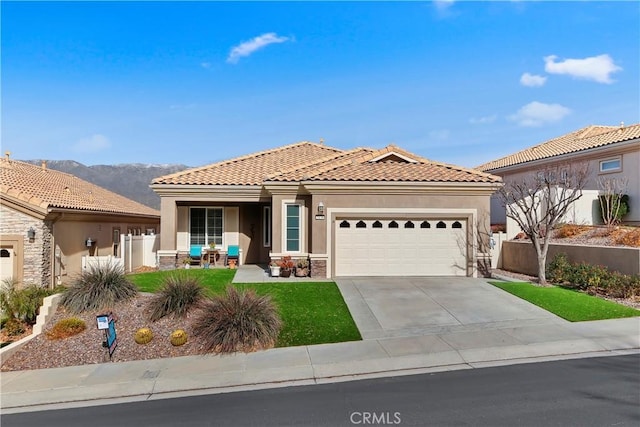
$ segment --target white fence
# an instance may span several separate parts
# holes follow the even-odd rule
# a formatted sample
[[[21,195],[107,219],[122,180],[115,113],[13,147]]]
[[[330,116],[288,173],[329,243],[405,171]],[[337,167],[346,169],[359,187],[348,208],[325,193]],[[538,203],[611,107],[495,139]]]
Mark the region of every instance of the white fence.
[[[123,259],[110,255],[108,256],[82,256],[82,271],[86,271],[91,268],[115,264],[121,267],[124,267]]]
[[[120,254],[120,259],[122,259],[125,272],[131,272],[138,268],[143,266],[152,267],[157,267],[157,252],[159,248],[159,235],[129,235],[121,235]]]
[[[502,268],[502,260],[501,256],[502,252],[502,243],[507,240],[507,234],[503,232],[496,233],[491,233],[491,267],[495,269],[496,268]]]

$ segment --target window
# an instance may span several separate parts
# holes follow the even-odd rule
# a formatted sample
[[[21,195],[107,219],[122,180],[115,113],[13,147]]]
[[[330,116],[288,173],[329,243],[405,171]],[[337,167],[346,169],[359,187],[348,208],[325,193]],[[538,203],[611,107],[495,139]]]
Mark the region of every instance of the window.
[[[420,226],[420,228],[431,228],[431,226],[429,222],[427,221],[423,221]]]
[[[339,227],[342,228],[350,228],[350,223],[348,221],[344,220],[340,223]]]
[[[617,159],[613,159],[603,160],[599,162],[599,166],[600,172],[613,172],[620,171],[621,169],[621,158],[615,158]]]
[[[398,228],[398,223],[396,221],[392,221],[388,224],[388,228]]]
[[[286,204],[285,215],[286,213],[286,239],[285,250],[289,252],[300,252],[300,247],[301,227],[300,220],[300,205],[296,204]]]
[[[381,222],[377,220],[372,224],[373,229],[374,228],[381,228],[383,227]]]
[[[366,228],[366,223],[363,221],[361,220],[356,223],[356,228]]]
[[[214,243],[221,246],[223,242],[223,208],[191,208],[190,213],[190,245],[196,245],[205,246]]]
[[[409,221],[408,221],[404,224],[404,228],[415,228],[415,226],[413,222]]]
[[[446,228],[446,224],[442,221],[440,221],[436,224],[436,228]]]
[[[452,224],[452,228],[460,229],[462,228],[462,224],[458,221],[456,221]]]
[[[271,247],[271,237],[272,233],[271,222],[271,206],[263,206],[263,247]]]

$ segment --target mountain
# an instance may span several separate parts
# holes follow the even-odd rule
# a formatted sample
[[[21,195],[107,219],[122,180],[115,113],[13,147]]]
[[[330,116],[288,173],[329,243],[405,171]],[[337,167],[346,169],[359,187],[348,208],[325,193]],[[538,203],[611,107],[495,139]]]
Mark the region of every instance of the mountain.
[[[162,164],[164,165],[134,163],[130,164],[100,165],[86,166],[73,160],[47,160],[47,167],[54,170],[65,172],[143,204],[156,209],[160,210],[160,198],[149,186],[152,180],[157,177],[181,171],[189,168],[189,166],[178,164]],[[25,162],[38,165],[42,164],[42,160],[22,160]]]

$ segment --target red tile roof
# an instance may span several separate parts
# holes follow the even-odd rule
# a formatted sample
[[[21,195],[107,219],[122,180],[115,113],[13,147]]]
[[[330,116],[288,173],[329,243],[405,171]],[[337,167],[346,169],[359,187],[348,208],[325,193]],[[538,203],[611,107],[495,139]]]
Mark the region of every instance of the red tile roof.
[[[226,161],[157,178],[152,184],[232,185],[261,185],[266,182],[331,181],[448,182],[480,182],[487,183],[500,182],[500,178],[479,171],[431,161],[404,150],[394,145],[390,145],[380,150],[361,148],[345,151],[309,142],[303,142]]]
[[[58,208],[63,209],[141,216],[150,216],[159,217],[160,213],[156,210],[66,173],[2,157],[0,161],[0,194],[21,200],[31,205],[47,210]]]
[[[589,126],[534,146],[496,160],[491,161],[477,167],[478,170],[489,172],[505,167],[512,166],[529,162],[566,154],[574,153],[640,138],[640,124],[636,124],[625,127],[609,126]]]

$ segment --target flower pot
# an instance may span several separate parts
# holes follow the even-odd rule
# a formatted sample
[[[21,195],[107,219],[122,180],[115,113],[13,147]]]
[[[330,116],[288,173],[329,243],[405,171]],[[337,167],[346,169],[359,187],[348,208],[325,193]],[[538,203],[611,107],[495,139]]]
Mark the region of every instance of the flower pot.
[[[271,277],[279,277],[280,275],[280,267],[278,266],[270,266]]]
[[[289,269],[281,269],[280,272],[280,277],[290,277],[291,273],[291,270]]]
[[[228,264],[230,269],[236,269],[236,260],[234,259],[230,260],[229,259]]]
[[[309,270],[307,267],[297,267],[295,271],[295,276],[298,277],[306,277],[308,276]]]

